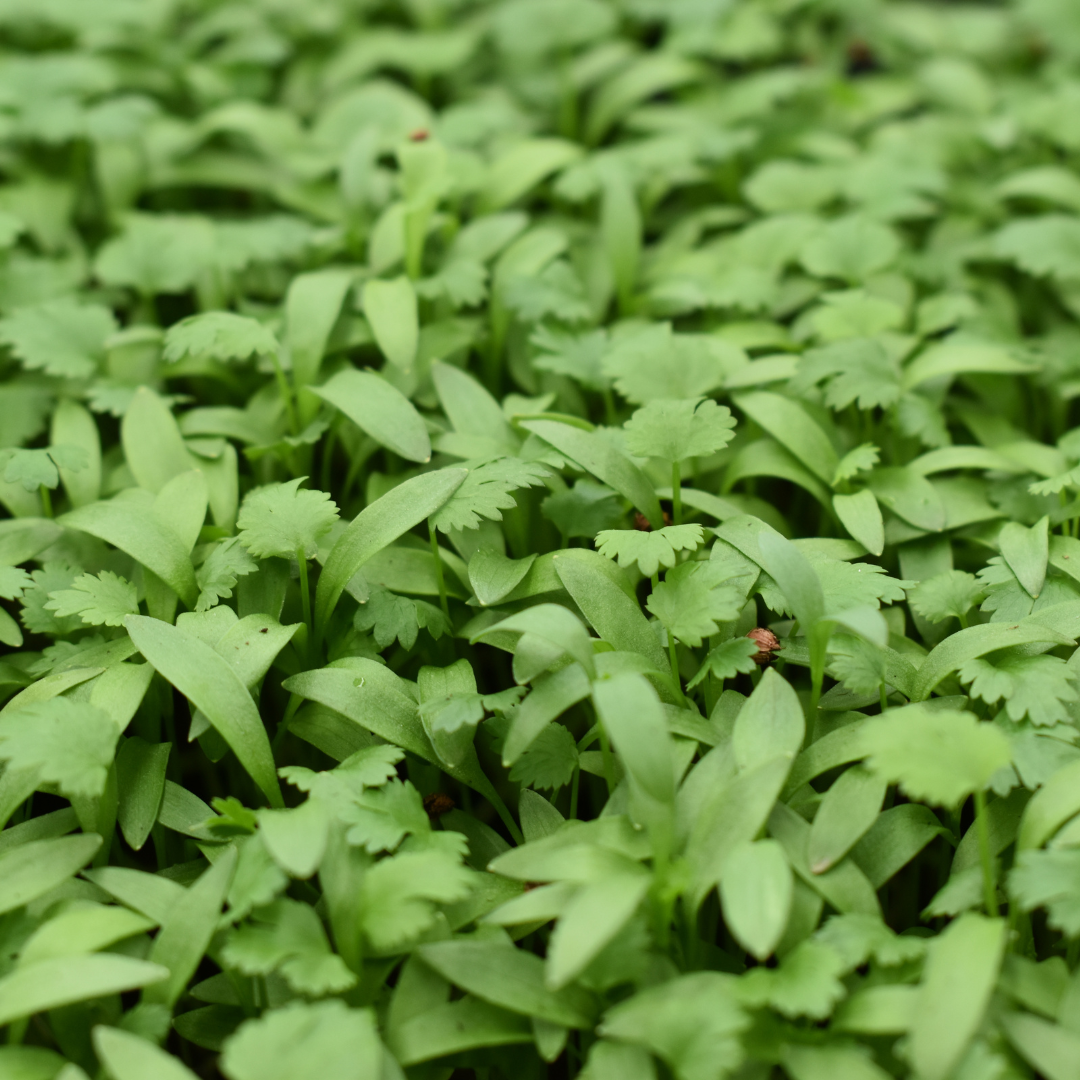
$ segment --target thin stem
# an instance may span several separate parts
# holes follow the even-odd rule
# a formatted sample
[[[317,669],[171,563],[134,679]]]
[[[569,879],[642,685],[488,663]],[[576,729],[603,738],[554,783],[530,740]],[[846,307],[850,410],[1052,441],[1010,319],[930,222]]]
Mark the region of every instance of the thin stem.
[[[488,798],[496,810],[499,816],[508,829],[515,844],[520,845],[524,843],[524,837],[505,804],[493,787],[488,794]]]
[[[429,538],[432,554],[434,558],[436,578],[439,591],[440,604],[444,614],[449,621],[449,609],[442,560],[435,527],[429,519]]]
[[[293,435],[299,434],[299,423],[292,392],[276,351],[270,353],[280,394],[285,407],[291,431]]]
[[[39,490],[45,517],[50,518],[54,517],[51,498],[49,489],[42,483]]]
[[[676,461],[672,465],[673,520],[674,525],[682,525],[681,475],[680,463]]]
[[[991,917],[996,917],[998,913],[993,863],[990,847],[989,831],[987,822],[985,792],[979,788],[974,794],[976,817],[976,826],[983,880],[984,894],[984,901],[987,913]]]
[[[615,787],[614,772],[614,765],[609,742],[606,731],[601,725],[599,731],[604,769],[605,780],[608,790],[609,798]]]
[[[886,685],[883,681],[880,685],[880,707],[882,714],[886,711],[888,707],[887,692]]]
[[[681,679],[679,671],[676,649],[676,645],[674,636],[669,630],[667,634],[668,639],[669,655],[673,684],[678,698],[681,704],[685,705],[685,697],[682,690]]]
[[[296,555],[298,560],[303,617],[308,632],[309,651],[313,636],[313,628],[307,559],[304,547],[300,545],[297,549]]]
[[[291,721],[302,704],[304,699],[299,695],[291,694],[288,704],[275,733],[271,751],[276,754],[288,731]]]
[[[580,780],[580,766],[574,768],[571,786],[570,803],[570,808],[569,813],[570,819],[576,819],[578,815],[578,803]]]

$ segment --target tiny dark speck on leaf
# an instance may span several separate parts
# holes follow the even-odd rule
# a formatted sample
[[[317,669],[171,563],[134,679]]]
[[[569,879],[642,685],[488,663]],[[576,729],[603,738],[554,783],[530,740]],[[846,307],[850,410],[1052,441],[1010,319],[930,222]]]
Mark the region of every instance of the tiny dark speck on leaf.
[[[262,634],[264,634],[268,633],[268,629],[269,628],[265,627],[258,631]]]

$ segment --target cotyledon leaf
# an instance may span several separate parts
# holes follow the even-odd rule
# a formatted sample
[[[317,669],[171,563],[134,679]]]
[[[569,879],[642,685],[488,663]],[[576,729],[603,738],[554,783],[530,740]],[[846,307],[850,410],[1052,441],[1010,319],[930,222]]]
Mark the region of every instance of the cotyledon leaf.
[[[112,953],[105,952],[79,956],[69,956],[49,959],[18,968],[0,980],[0,1024],[7,1024],[16,1019],[77,1002],[149,986],[160,983],[168,977],[168,969],[159,964]]]
[[[598,433],[585,431],[572,425],[548,420],[522,421],[521,426],[537,435],[561,453],[565,454],[604,483],[626,497],[646,517],[653,528],[660,529],[664,524],[658,499],[653,486],[643,472],[625,455]]]
[[[918,1075],[929,1080],[944,1080],[953,1072],[980,1023],[993,991],[1005,946],[1006,928],[1002,920],[988,918],[969,912],[952,923],[932,943],[919,992],[911,1029],[911,1058]]]
[[[467,469],[448,468],[414,477],[397,486],[361,511],[339,536],[326,559],[317,585],[315,619],[317,637],[323,633],[331,614],[347,584],[367,559],[438,510],[450,497],[468,475]]]
[[[376,441],[408,460],[424,463],[431,459],[431,445],[426,426],[411,402],[391,383],[372,372],[345,369],[335,374],[323,386],[311,388],[313,392],[338,409]]]
[[[258,710],[246,686],[226,660],[209,645],[175,627],[153,618],[132,615],[125,618],[125,625],[132,639],[147,661],[194,704],[206,717],[224,739],[273,806],[283,805],[268,737]]]
[[[767,391],[760,391],[735,395],[732,399],[736,405],[826,484],[831,484],[839,459],[828,436],[798,401]]]

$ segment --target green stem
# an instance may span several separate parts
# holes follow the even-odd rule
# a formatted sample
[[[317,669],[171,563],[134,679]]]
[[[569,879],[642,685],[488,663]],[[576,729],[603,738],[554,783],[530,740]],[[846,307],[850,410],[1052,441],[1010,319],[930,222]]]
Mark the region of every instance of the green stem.
[[[53,513],[50,491],[43,483],[40,487],[40,496],[43,507],[44,516],[51,519],[54,516]]]
[[[672,678],[675,691],[680,703],[685,706],[686,703],[682,688],[677,658],[675,637],[669,630],[667,634],[668,640],[669,652],[669,656]]]
[[[604,770],[605,779],[608,790],[609,798],[615,787],[614,772],[614,765],[609,742],[606,731],[601,726],[599,731]]]
[[[681,476],[680,462],[676,461],[672,465],[673,520],[673,524],[677,526],[682,524]]]
[[[309,652],[313,637],[314,630],[312,619],[311,602],[307,561],[304,546],[300,545],[297,549],[296,555],[299,567],[300,586],[303,616],[308,632]]]
[[[440,604],[444,614],[449,621],[449,613],[448,598],[446,589],[443,565],[435,527],[429,519],[429,538],[432,554],[434,558],[436,578],[439,591]]]
[[[285,407],[292,435],[299,435],[299,423],[292,392],[276,351],[270,353],[281,398]]]
[[[276,754],[288,731],[291,721],[302,704],[304,699],[299,695],[291,694],[288,704],[282,718],[277,727],[272,746],[272,752]]]
[[[576,819],[578,815],[578,803],[580,780],[580,766],[574,768],[571,786],[569,819]]]
[[[994,875],[993,862],[990,847],[989,831],[987,822],[985,792],[979,788],[974,794],[976,817],[976,826],[984,889],[984,901],[987,913],[991,917],[996,917],[998,913]]]
[[[882,714],[886,711],[888,707],[887,692],[886,685],[883,681],[880,686],[880,707]]]
[[[489,799],[514,840],[515,844],[520,845],[524,843],[524,837],[505,804],[493,787],[488,794]]]

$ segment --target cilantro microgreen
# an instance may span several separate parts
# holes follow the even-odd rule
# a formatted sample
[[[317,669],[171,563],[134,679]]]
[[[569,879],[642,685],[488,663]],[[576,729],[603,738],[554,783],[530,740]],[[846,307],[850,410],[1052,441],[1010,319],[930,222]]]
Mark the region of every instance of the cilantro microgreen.
[[[738,1077],[1074,1077],[1080,1054],[1080,748],[1080,179],[1080,21],[1075,0],[970,0],[957,4],[781,0],[326,0],[314,3],[0,2],[0,900],[0,1075],[361,1080],[430,1076],[728,1079]]]

